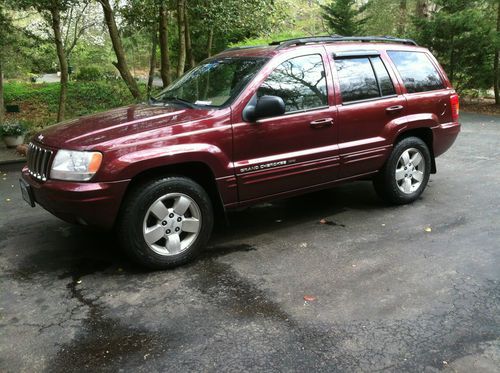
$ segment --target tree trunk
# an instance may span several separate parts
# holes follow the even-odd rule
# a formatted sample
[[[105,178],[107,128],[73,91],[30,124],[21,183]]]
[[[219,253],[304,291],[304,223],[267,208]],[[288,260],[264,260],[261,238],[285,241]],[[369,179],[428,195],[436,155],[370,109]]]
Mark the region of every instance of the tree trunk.
[[[59,10],[57,6],[53,6],[50,10],[51,16],[51,20],[54,37],[59,64],[61,76],[60,77],[60,86],[59,105],[57,117],[57,121],[59,122],[64,120],[68,81],[68,65],[64,48],[62,39],[61,28],[61,22]]]
[[[426,17],[427,13],[427,0],[417,0],[416,5],[416,17],[418,18],[422,18]]]
[[[189,18],[186,3],[185,1],[184,6],[184,10],[185,32],[185,36],[186,50],[188,66],[191,68],[195,67],[196,63],[195,62],[192,46],[191,35],[190,31]]]
[[[159,10],[159,32],[160,54],[160,69],[161,77],[163,82],[163,86],[166,87],[171,84],[171,68],[169,52],[168,39],[168,10],[164,4],[161,4]]]
[[[3,79],[3,69],[2,60],[0,56],[0,125],[2,125],[3,124],[5,119],[4,104],[4,98]]]
[[[136,99],[140,99],[141,95],[137,84],[130,72],[126,59],[121,39],[115,19],[113,10],[108,0],[99,0],[102,6],[105,19],[109,32],[115,54],[117,58],[117,62],[113,62],[113,65],[117,68],[121,75],[133,97]]]
[[[493,78],[494,85],[495,101],[496,105],[500,105],[500,94],[499,89],[500,91],[499,82],[500,76],[499,66],[499,62],[500,54],[498,46],[498,42],[499,41],[495,40],[495,54],[494,59],[495,57],[494,64],[494,80]],[[497,25],[496,23],[497,38],[500,33],[500,1],[498,1],[497,8]]]
[[[400,0],[399,7],[399,16],[397,28],[398,36],[403,36],[405,35],[407,12],[407,0]]]
[[[208,39],[207,44],[207,56],[210,57],[211,57],[212,53],[213,43],[214,30],[212,26],[209,31]]]
[[[153,85],[155,69],[156,68],[156,64],[157,36],[157,32],[156,28],[153,29],[152,38],[152,46],[150,58],[150,66],[148,78],[147,91],[147,96],[149,97],[151,93]]]
[[[179,36],[179,48],[178,53],[177,74],[177,78],[183,75],[185,67],[186,53],[185,30],[185,21],[184,14],[185,0],[178,0],[177,3],[178,32]]]
[[[454,84],[455,60],[454,55],[455,57],[454,44],[454,36],[452,36],[450,42],[450,58],[449,75],[449,79],[452,85]]]

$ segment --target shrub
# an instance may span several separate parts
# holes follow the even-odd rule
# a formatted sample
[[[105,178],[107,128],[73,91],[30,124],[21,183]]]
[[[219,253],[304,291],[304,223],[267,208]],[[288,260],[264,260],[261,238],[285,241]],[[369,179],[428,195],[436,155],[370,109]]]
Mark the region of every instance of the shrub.
[[[80,81],[97,81],[101,80],[105,78],[106,74],[104,70],[97,66],[89,65],[91,66],[86,66],[79,68],[78,72],[76,76],[76,79]]]
[[[0,136],[20,136],[26,134],[28,131],[28,126],[26,122],[20,121],[7,121],[2,125],[0,127]]]

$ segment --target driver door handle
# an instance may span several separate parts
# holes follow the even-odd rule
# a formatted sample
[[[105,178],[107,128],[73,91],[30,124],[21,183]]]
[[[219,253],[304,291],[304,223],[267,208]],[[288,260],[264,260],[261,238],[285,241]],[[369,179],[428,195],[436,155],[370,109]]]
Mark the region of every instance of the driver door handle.
[[[395,106],[391,106],[386,108],[386,112],[390,113],[394,113],[402,111],[404,108],[405,107],[401,105],[397,105]]]
[[[322,118],[324,119],[315,120],[310,122],[310,126],[313,128],[321,128],[333,125],[334,121],[333,118]]]

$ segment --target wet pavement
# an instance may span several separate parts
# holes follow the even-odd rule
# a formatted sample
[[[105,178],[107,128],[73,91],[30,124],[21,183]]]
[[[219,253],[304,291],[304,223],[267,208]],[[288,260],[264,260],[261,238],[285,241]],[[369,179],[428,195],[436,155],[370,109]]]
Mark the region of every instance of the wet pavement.
[[[307,371],[402,371],[499,372],[500,360],[500,164],[500,118],[463,114],[464,130],[454,147],[437,161],[438,169],[422,198],[411,206],[389,207],[378,200],[369,182],[358,182],[230,214],[231,227],[219,226],[209,247],[197,262],[172,271],[146,272],[132,265],[118,249],[113,236],[66,224],[39,208],[33,209],[22,202],[17,183],[17,166],[1,166],[0,181],[0,371],[10,372],[67,371]]]

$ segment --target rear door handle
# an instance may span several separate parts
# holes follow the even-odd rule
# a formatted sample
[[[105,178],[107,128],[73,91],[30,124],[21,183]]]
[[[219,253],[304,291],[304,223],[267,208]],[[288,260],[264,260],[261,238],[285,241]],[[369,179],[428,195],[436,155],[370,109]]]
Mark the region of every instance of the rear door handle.
[[[314,128],[321,128],[333,125],[334,121],[333,118],[325,118],[321,119],[313,121],[310,122],[310,126]]]
[[[393,113],[401,111],[404,109],[404,106],[400,105],[395,105],[397,106],[391,106],[386,108],[386,112],[391,113]]]

